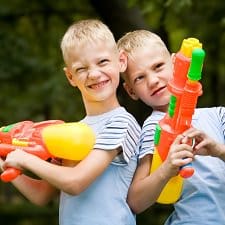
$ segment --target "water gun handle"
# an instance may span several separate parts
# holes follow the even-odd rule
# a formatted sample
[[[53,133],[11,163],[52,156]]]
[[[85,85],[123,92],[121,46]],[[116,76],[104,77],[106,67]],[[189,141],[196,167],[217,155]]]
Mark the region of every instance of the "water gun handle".
[[[11,181],[21,174],[21,170],[13,168],[7,168],[1,175],[1,180],[5,182],[9,182]]]
[[[179,172],[180,176],[184,178],[188,178],[192,176],[194,173],[194,169],[192,165],[192,163],[189,163],[185,165],[181,167],[180,166],[180,170]],[[189,143],[192,147],[193,148],[195,144],[195,139],[193,139],[192,138],[191,143]]]
[[[189,163],[181,167],[179,172],[180,176],[184,178],[188,178],[192,176],[194,174],[194,170],[192,166],[192,163]]]

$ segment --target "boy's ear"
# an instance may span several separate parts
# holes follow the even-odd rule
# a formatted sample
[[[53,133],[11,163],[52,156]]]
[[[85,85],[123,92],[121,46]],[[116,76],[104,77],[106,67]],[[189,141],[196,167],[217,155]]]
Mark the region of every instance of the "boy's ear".
[[[72,86],[76,87],[76,85],[73,79],[72,80],[73,76],[69,69],[67,68],[69,67],[64,67],[63,69],[66,76],[69,82]]]
[[[172,63],[174,64],[175,60],[175,57],[176,53],[172,53],[171,56]]]
[[[130,97],[134,100],[138,100],[139,99],[136,95],[132,88],[133,87],[131,87],[125,82],[124,81],[123,86],[124,88]]]
[[[172,69],[174,69],[174,66],[176,57],[176,53],[172,53],[171,55]]]
[[[127,66],[127,55],[126,54],[122,49],[119,53],[120,68],[120,72],[124,72],[126,70]]]

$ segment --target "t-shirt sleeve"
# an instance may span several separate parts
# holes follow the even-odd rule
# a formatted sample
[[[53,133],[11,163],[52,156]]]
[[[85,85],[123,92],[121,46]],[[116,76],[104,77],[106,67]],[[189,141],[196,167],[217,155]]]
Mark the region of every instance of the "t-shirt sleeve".
[[[216,108],[219,116],[222,128],[223,136],[225,141],[225,107],[218,107]]]
[[[149,118],[144,122],[144,123],[142,128],[139,145],[139,157],[140,159],[144,157],[145,155],[149,154],[153,154],[154,152],[154,136],[157,123],[157,121],[154,121]]]
[[[106,124],[106,125],[102,131],[100,131],[97,137],[94,149],[113,150],[118,148],[121,147],[122,151],[122,155],[125,161],[129,163],[129,159],[134,155],[137,154],[137,144],[139,139],[140,133],[141,130],[139,125],[132,115],[128,114],[123,114],[125,115],[119,115],[115,116],[109,120]]]

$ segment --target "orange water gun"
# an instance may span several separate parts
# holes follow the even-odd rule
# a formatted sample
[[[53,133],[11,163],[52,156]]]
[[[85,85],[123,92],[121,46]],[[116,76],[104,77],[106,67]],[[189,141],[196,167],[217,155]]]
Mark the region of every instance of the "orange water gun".
[[[175,54],[173,77],[168,83],[168,89],[171,93],[171,96],[167,113],[165,115],[159,122],[156,129],[154,140],[155,147],[152,164],[150,173],[157,169],[166,158],[171,145],[176,137],[178,135],[182,133],[186,130],[191,127],[192,117],[197,104],[197,100],[200,95],[202,95],[202,86],[199,80],[201,79],[201,75],[205,53],[199,40],[194,38],[183,39],[180,51]],[[193,175],[194,170],[191,164],[188,164],[180,169],[179,175],[171,178],[161,193],[157,201],[158,203],[169,204],[176,202],[179,198],[182,190],[183,178],[187,178]]]
[[[7,154],[16,149],[20,149],[37,156],[42,159],[46,160],[57,157],[58,158],[81,161],[90,151],[93,147],[95,142],[95,136],[93,130],[89,126],[84,123],[80,122],[65,123],[64,121],[58,120],[46,120],[48,121],[37,122],[35,123],[31,121],[24,121],[13,124],[6,126],[0,128],[0,157],[5,158]],[[1,179],[5,182],[11,181],[21,174],[20,170],[13,168],[7,168],[1,175]]]

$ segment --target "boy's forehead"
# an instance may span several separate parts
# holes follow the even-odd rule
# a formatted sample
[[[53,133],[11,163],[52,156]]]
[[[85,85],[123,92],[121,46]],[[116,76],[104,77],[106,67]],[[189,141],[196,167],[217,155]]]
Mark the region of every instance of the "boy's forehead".
[[[165,63],[170,61],[171,59],[170,55],[167,49],[162,46],[158,45],[155,45],[151,47],[150,46],[144,47],[144,46],[136,48],[133,52],[128,58],[128,62],[127,73],[128,77],[131,77],[136,74],[145,71],[147,67],[148,68],[159,63],[165,62]]]
[[[79,54],[83,52],[84,51],[91,51],[94,49],[100,48],[105,49],[109,49],[116,48],[116,43],[113,41],[111,41],[103,39],[91,39],[85,38],[87,39],[79,40],[71,42],[71,44],[67,46],[66,50],[69,55]]]
[[[138,58],[142,58],[142,59],[146,57],[147,60],[151,60],[153,58],[165,56],[167,52],[165,48],[164,48],[158,44],[154,43],[150,44],[152,45],[142,46],[137,48],[133,50],[133,52],[131,54],[131,58],[138,59]]]
[[[73,65],[73,66],[82,62],[85,62],[89,60],[96,60],[101,59],[105,57],[110,57],[114,55],[118,52],[116,47],[112,43],[106,42],[102,42],[99,41],[95,42],[86,42],[79,46],[75,46],[72,48],[71,49],[69,59],[70,57],[70,64]]]

